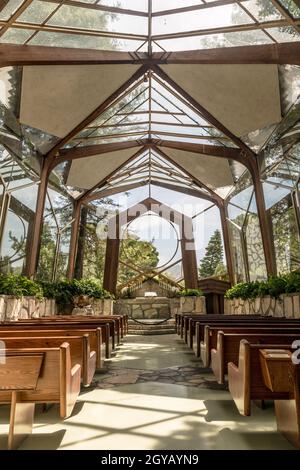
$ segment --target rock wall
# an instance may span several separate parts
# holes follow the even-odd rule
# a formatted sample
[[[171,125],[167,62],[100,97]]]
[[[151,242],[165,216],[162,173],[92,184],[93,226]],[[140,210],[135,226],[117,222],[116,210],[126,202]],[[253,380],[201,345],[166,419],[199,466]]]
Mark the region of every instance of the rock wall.
[[[44,299],[40,300],[33,297],[24,297],[18,298],[14,296],[0,295],[0,321],[16,321],[20,318],[21,319],[37,318],[45,316],[49,316],[59,314],[71,314],[73,307],[72,305],[61,306],[56,304],[55,299]],[[87,313],[97,315],[113,315],[113,300],[109,299],[93,299],[91,305],[91,310]],[[84,314],[83,310],[77,313]]]
[[[51,299],[45,299],[39,300],[34,297],[24,297],[18,298],[14,296],[4,295],[0,295],[0,321],[16,321],[20,318],[21,319],[37,318],[45,316],[54,315],[58,312],[56,307],[55,300]]]
[[[205,298],[204,296],[194,297],[190,296],[192,297],[180,297],[180,313],[185,314],[205,314],[206,312],[206,305]]]
[[[114,309],[114,313],[119,314],[127,314],[130,318],[137,319],[164,319],[169,318],[171,314],[169,302],[167,298],[160,298],[158,297],[154,299],[153,298],[135,299],[121,299],[116,301]]]
[[[241,299],[224,299],[224,313],[236,315],[243,314],[256,314],[268,316],[291,318],[300,318],[300,294],[296,293],[297,294],[284,294],[276,298],[268,296],[245,300]]]
[[[205,297],[183,297],[167,298],[163,297],[149,298],[123,299],[117,300],[114,305],[114,314],[127,314],[130,318],[137,319],[162,319],[174,316],[179,313],[186,314],[206,314]]]

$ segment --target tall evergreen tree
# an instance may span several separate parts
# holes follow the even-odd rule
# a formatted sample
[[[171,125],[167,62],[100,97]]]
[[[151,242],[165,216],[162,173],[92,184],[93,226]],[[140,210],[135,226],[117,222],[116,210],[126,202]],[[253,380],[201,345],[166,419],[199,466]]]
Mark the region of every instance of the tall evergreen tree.
[[[218,228],[211,237],[206,248],[205,254],[200,263],[199,274],[201,278],[206,277],[213,276],[218,266],[220,266],[223,262],[223,248],[221,234]]]

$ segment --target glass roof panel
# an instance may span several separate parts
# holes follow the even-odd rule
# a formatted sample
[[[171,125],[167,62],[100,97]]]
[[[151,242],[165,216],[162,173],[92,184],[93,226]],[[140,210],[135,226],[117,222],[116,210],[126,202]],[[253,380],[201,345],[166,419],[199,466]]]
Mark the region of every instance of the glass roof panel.
[[[167,124],[152,124],[152,130],[156,132],[162,131],[165,132],[169,132],[185,134],[191,134],[200,135],[208,137],[210,134],[209,135],[210,128],[205,128],[197,126],[192,127],[177,125],[179,126],[174,126]],[[218,135],[222,138],[223,134],[215,129],[214,130],[214,135]]]
[[[0,16],[0,20],[4,20],[5,21],[9,19],[21,5],[22,4],[24,0],[9,0],[8,2],[2,10],[1,9]]]
[[[44,22],[53,11],[57,8],[58,4],[37,0],[33,0],[33,1],[22,14],[18,17],[17,21],[20,22],[40,24]]]
[[[278,0],[279,4],[280,4],[290,13],[293,18],[299,18],[300,16],[300,9],[293,0]]]
[[[0,84],[1,82],[0,91],[0,102],[4,104],[15,116],[19,116],[19,110],[21,95],[22,69],[21,67],[2,67],[0,70]]]
[[[203,144],[212,145],[224,145],[224,142],[219,141],[222,139],[217,139],[215,140],[211,138],[210,137],[210,136],[205,137],[202,139],[198,139],[195,137],[174,136],[173,137],[170,133],[167,138],[167,140],[177,141],[182,142],[186,142],[199,144],[199,143]],[[165,136],[162,134],[158,132],[153,131],[151,137],[155,139],[158,138],[163,140]],[[231,146],[229,141],[226,146]]]
[[[269,28],[265,30],[269,33],[270,33],[273,38],[278,42],[295,42],[300,40],[300,34],[292,27],[282,27],[278,28],[274,27],[276,28]]]
[[[27,125],[21,124],[23,135],[28,138],[28,139],[40,153],[45,154],[52,148],[54,147],[56,143],[60,140],[58,137],[54,136],[35,128],[33,128]]]
[[[19,44],[23,44],[31,37],[34,32],[33,30],[29,29],[9,28],[0,38],[0,42],[5,43]]]
[[[263,21],[263,22],[276,20],[284,18],[283,17],[270,0],[247,0],[241,4],[250,12],[250,14],[254,16],[257,21]]]
[[[299,95],[300,97],[300,67],[291,65],[283,65],[279,67],[279,75],[281,91],[281,107],[284,116],[288,112],[291,106],[296,100]]]
[[[173,9],[195,5],[199,5],[203,3],[201,0],[152,0],[152,8],[153,12],[154,12]]]
[[[111,13],[106,11],[102,11],[66,5],[62,5],[56,13],[51,18],[47,23],[48,25],[91,30],[107,31],[123,33],[127,33],[145,35],[147,31],[148,22],[147,18],[139,16],[134,17],[131,15]]]
[[[204,35],[174,39],[159,40],[158,42],[166,51],[178,51],[191,50],[204,49],[228,47],[234,47],[248,45],[267,44],[272,43],[272,39],[262,31],[257,29],[252,31],[244,31],[219,34]]]
[[[148,11],[148,0],[98,0],[97,3],[99,5],[104,5],[121,8],[122,9],[126,9],[139,11],[146,12]],[[84,0],[86,1],[90,1],[95,4],[95,0]]]
[[[235,25],[250,24],[255,21],[237,4],[230,4],[228,5],[213,7],[207,9],[181,13],[171,15],[155,17],[153,19],[153,36],[158,35],[182,32],[204,30],[226,27]]]
[[[55,32],[39,31],[27,44],[34,45],[58,47],[79,48],[107,50],[134,51],[139,48],[142,43],[141,41],[93,36],[89,35],[68,34],[68,33]]]

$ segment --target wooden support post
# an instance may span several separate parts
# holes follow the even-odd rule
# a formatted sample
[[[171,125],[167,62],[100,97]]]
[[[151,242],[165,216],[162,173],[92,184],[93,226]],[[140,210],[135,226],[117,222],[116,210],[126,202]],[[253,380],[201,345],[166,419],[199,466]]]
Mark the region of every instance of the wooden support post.
[[[81,207],[81,203],[78,201],[74,201],[73,214],[73,219],[71,234],[70,245],[69,256],[68,271],[67,275],[68,279],[73,279],[74,275],[75,264],[77,249],[78,234],[80,222]]]
[[[25,270],[26,275],[31,278],[35,276],[36,273],[40,247],[41,237],[43,222],[44,211],[47,189],[48,181],[51,170],[51,164],[52,160],[45,158],[43,162],[41,170],[40,181],[38,191],[36,208],[34,221],[32,231],[32,236],[30,246],[26,248],[30,249],[30,256],[28,259],[28,263]]]
[[[113,222],[108,224],[108,235],[106,243],[106,248],[105,263],[103,285],[104,289],[112,293],[116,294],[117,280],[118,271],[119,251],[120,240],[119,237],[119,216],[118,214],[112,219],[109,220]],[[116,226],[112,226],[113,223]]]
[[[233,260],[229,233],[227,219],[227,206],[225,201],[219,201],[218,206],[220,211],[220,215],[223,237],[224,245],[226,261],[228,274],[230,283],[233,285],[234,283],[234,273]]]
[[[185,283],[185,287],[188,289],[198,289],[198,282],[197,263],[193,233],[193,229],[192,220],[187,217],[182,217],[183,224],[181,236],[182,265]]]
[[[4,234],[5,226],[7,215],[8,210],[10,203],[10,193],[6,192],[5,191],[1,199],[0,221],[0,247],[1,249],[3,234]]]
[[[83,275],[84,254],[85,246],[86,228],[88,209],[84,206],[82,206],[79,227],[77,247],[77,251],[75,263],[74,274],[74,278],[77,279],[81,279]]]
[[[266,209],[263,188],[262,183],[260,177],[260,171],[256,159],[256,164],[252,164],[252,174],[258,214],[262,238],[262,241],[266,265],[267,272],[268,276],[276,275],[277,272],[275,250],[270,226],[268,222],[268,218],[266,213]]]

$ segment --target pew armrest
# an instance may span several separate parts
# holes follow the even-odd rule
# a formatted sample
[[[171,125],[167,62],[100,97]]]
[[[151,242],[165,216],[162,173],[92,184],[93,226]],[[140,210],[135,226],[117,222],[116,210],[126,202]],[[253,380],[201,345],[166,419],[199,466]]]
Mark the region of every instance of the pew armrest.
[[[60,348],[61,357],[60,384],[60,415],[62,419],[68,418],[71,414],[75,405],[78,396],[80,392],[81,378],[81,367],[78,363],[71,367],[70,347],[68,343],[63,343]]]
[[[208,325],[205,326],[204,337],[204,341],[201,341],[200,345],[201,357],[204,367],[209,367],[210,363],[210,329]]]
[[[211,366],[214,374],[217,379],[218,383],[223,384],[224,384],[225,380],[225,374],[224,353],[225,355],[224,348],[224,334],[223,330],[218,332],[217,341],[217,345],[215,350],[215,348],[211,349]]]
[[[223,384],[224,382],[224,374],[221,365],[221,361],[220,352],[216,349],[212,349],[211,352],[211,366],[213,373],[215,376],[219,384]]]
[[[250,390],[250,372],[249,363],[250,365],[249,356],[249,345],[248,341],[242,340],[240,344],[239,361],[238,367],[234,364],[232,362],[228,363],[228,380],[229,390],[236,405],[240,414],[247,416],[251,415]]]

